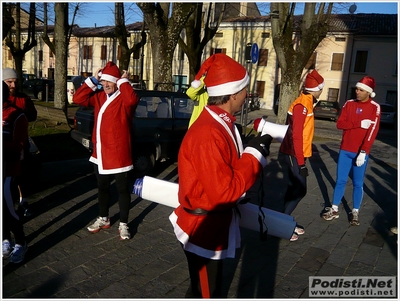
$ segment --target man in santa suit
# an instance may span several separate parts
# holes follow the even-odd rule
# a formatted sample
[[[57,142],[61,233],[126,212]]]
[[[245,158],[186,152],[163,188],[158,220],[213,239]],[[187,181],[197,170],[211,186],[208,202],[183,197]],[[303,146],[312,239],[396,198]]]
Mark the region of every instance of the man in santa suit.
[[[186,297],[221,297],[222,271],[222,258],[235,258],[235,249],[240,247],[240,235],[238,214],[235,209],[239,198],[253,185],[265,165],[272,137],[268,135],[259,136],[249,141],[248,146],[244,149],[239,131],[236,127],[234,114],[240,110],[245,100],[249,78],[245,68],[225,54],[220,53],[213,55],[204,62],[193,83],[193,87],[198,86],[197,82],[204,75],[204,83],[209,96],[208,103],[199,116],[189,129],[182,142],[178,157],[178,165],[179,185],[178,198],[180,204],[170,216],[170,220],[174,228],[175,235],[183,247],[188,263],[191,280],[191,285]]]
[[[129,73],[124,70],[122,76],[117,66],[112,62],[108,62],[104,68],[98,69],[94,76],[86,79],[84,83],[76,92],[73,98],[75,104],[94,107],[94,126],[92,135],[93,149],[90,161],[94,163],[94,168],[98,184],[99,218],[87,228],[91,233],[96,233],[103,229],[107,229],[111,227],[109,216],[110,188],[111,177],[115,177],[119,200],[120,217],[119,232],[121,240],[131,239],[128,224],[129,207],[131,199],[127,172],[133,169],[131,146],[131,131],[133,115],[138,103],[138,98],[128,79]],[[99,82],[104,89],[98,89]]]

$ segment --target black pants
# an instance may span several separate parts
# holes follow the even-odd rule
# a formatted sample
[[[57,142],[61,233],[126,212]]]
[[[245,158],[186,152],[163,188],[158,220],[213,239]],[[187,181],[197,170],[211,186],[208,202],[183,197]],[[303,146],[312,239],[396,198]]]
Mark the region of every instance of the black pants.
[[[15,210],[15,207],[13,197],[17,188],[15,178],[9,177],[5,177],[3,183],[3,240],[7,239],[7,240],[11,241],[11,232],[14,236],[15,244],[25,245],[25,235],[23,229],[23,223]]]
[[[288,165],[288,172],[289,182],[284,199],[284,213],[290,215],[294,210],[303,197],[307,194],[307,182],[306,177],[301,176],[299,173],[299,168],[297,160],[294,156],[286,155],[284,155],[285,160]]]
[[[187,259],[189,270],[191,285],[185,297],[188,298],[222,298],[222,260],[214,260],[202,257],[190,252],[184,251]]]
[[[119,173],[117,174],[107,175],[99,174],[97,164],[94,164],[94,170],[96,175],[98,186],[99,215],[101,217],[107,217],[109,214],[110,192],[110,184],[113,178],[115,178],[118,195],[119,206],[120,214],[120,222],[128,223],[129,211],[130,204],[131,198],[129,187],[128,172]]]

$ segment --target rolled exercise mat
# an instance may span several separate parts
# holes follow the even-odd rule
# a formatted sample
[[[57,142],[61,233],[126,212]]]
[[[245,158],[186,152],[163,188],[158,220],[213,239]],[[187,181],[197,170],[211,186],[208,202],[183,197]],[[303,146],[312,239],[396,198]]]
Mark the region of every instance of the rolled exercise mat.
[[[134,184],[133,193],[146,200],[154,202],[174,208],[179,206],[178,196],[179,184],[147,176],[137,179]],[[267,234],[270,235],[286,239],[290,239],[293,234],[296,224],[292,216],[262,207],[261,208],[261,209],[264,214],[263,225],[264,231],[267,230]],[[241,219],[240,217],[239,225],[244,228],[256,231],[260,231],[260,226],[258,219],[260,212],[260,207],[256,205],[248,203],[244,204],[238,204],[238,208],[240,212]]]
[[[273,123],[267,121],[263,118],[257,118],[256,120],[255,118],[253,125],[253,129],[260,133],[263,135],[268,134],[272,137],[276,139],[281,143],[286,134],[288,127],[288,125],[281,125]]]

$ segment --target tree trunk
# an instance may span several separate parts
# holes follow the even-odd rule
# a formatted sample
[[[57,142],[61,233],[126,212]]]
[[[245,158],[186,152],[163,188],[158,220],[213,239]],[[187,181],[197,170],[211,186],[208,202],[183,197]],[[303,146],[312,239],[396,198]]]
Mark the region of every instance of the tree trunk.
[[[67,93],[67,53],[68,45],[67,41],[69,25],[68,24],[68,3],[55,2],[54,6],[55,16],[56,21],[54,28],[55,53],[56,57],[55,80],[54,103],[55,108],[63,109],[66,113]]]
[[[283,3],[271,2],[271,26],[273,43],[281,71],[281,83],[279,99],[279,107],[277,121],[278,124],[284,124],[286,121],[287,112],[290,105],[299,95],[302,80],[301,77],[305,67],[309,59],[320,42],[325,38],[328,31],[327,20],[331,16],[332,3],[305,3],[304,13],[300,25],[293,29],[295,3]],[[318,5],[318,13],[315,12]],[[295,32],[295,36],[293,39],[293,32]]]
[[[156,2],[158,3],[137,3],[138,7],[142,10],[147,27],[148,25],[151,43],[153,63],[153,83],[165,83],[160,85],[160,88],[164,90],[173,90],[172,79],[172,70],[171,70],[173,55],[181,32],[190,16],[194,11],[197,5],[196,3],[173,3],[173,8],[170,14],[170,10],[171,3]]]
[[[144,26],[142,32],[142,38],[140,42],[136,44],[129,48],[128,43],[128,35],[127,30],[125,24],[125,18],[124,3],[115,3],[115,13],[114,11],[115,19],[115,32],[121,51],[121,55],[119,61],[119,67],[120,71],[129,69],[130,59],[131,54],[142,47],[146,44],[146,35],[144,31]]]
[[[15,69],[17,73],[18,77],[18,82],[22,84],[22,73],[23,61],[25,54],[38,44],[35,38],[35,28],[36,10],[35,3],[30,3],[29,19],[28,26],[28,32],[27,37],[24,43],[22,43],[21,28],[20,3],[16,2],[16,15],[15,26],[16,30],[15,37],[15,44],[12,40],[11,35],[11,30],[5,40],[6,45],[8,46],[12,55],[14,59],[15,65]],[[23,86],[19,85],[18,89],[21,91]]]

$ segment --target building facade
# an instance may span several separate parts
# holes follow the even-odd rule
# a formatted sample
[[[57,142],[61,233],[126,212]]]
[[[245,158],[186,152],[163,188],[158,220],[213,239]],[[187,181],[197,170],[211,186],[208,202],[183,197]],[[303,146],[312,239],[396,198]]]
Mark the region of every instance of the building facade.
[[[397,14],[345,14],[332,16],[330,31],[316,49],[304,70],[303,76],[311,69],[316,69],[325,79],[326,84],[320,100],[337,101],[342,106],[347,99],[354,97],[354,86],[365,74],[374,77],[376,81],[376,100],[382,103],[386,102],[397,106],[397,63],[398,58],[397,21]],[[280,73],[272,41],[271,26],[269,16],[248,16],[244,17],[234,17],[222,22],[215,36],[204,49],[203,60],[215,53],[222,52],[227,54],[247,68],[250,76],[249,92],[258,94],[263,108],[269,109],[273,108],[275,87],[280,83]],[[113,26],[105,27],[83,28],[74,27],[69,45],[68,58],[68,75],[90,75],[111,60],[118,64],[119,48]],[[53,78],[56,60],[47,46],[40,38],[43,28],[37,27],[38,45],[26,54],[23,71],[42,77]],[[152,62],[151,42],[149,38],[144,48],[132,54],[129,70],[133,81],[144,80],[148,89],[154,88]],[[189,85],[189,62],[178,45],[177,45],[172,65],[173,82]],[[129,33],[129,45],[133,45],[141,40],[142,23],[138,22],[126,26]],[[3,67],[13,67],[13,61],[3,41]],[[255,62],[248,58],[251,47],[258,48],[258,60]],[[49,35],[53,34],[50,27]]]

